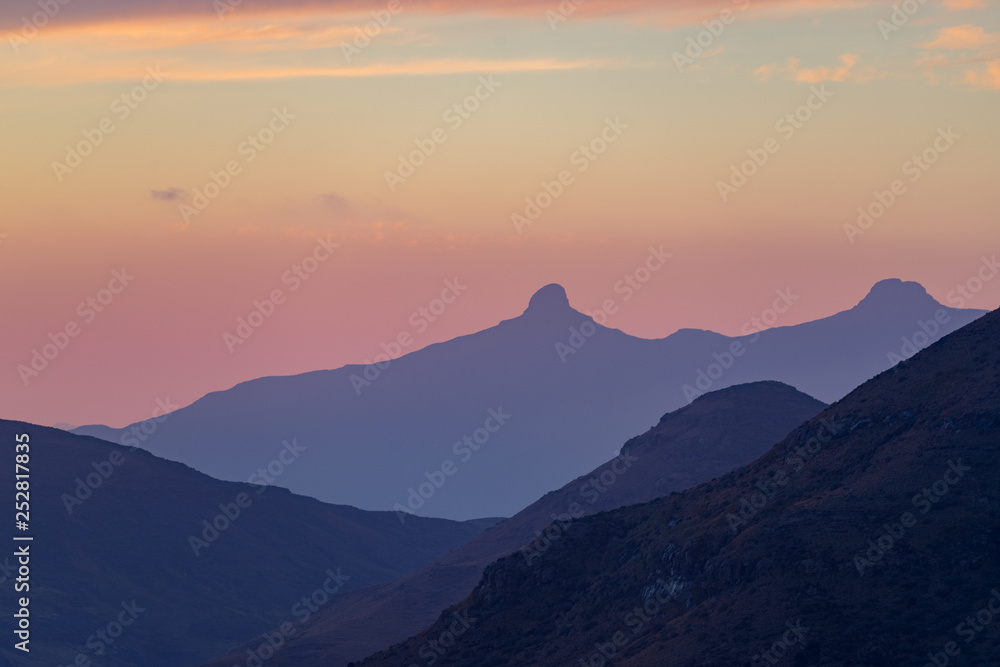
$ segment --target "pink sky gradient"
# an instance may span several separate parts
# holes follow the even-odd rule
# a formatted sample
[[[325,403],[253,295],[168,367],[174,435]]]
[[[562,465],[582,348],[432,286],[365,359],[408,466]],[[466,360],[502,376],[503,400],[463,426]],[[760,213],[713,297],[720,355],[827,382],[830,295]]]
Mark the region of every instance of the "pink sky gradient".
[[[554,28],[545,14],[559,3],[413,2],[350,60],[342,48],[384,3],[303,2],[292,5],[247,1],[221,19],[198,3],[71,3],[25,43],[5,54],[0,74],[1,140],[12,158],[1,163],[0,290],[0,417],[44,423],[127,423],[149,417],[159,399],[183,405],[244,380],[363,363],[410,325],[408,316],[441,292],[443,281],[456,278],[469,288],[407,351],[475,331],[520,314],[537,288],[560,282],[579,311],[596,308],[655,245],[674,256],[607,324],[637,336],[660,338],[687,326],[734,334],[786,287],[802,297],[779,325],[808,321],[851,307],[884,277],[918,281],[942,302],[1000,249],[996,106],[1000,83],[1000,18],[993,3],[927,3],[911,21],[885,39],[877,26],[893,11],[887,3],[776,2],[762,3],[586,3]],[[222,336],[276,287],[289,297],[250,339],[230,354]],[[17,369],[72,321],[81,329],[38,376],[24,383]],[[717,185],[773,137],[781,147],[724,203]],[[898,179],[906,187],[884,216],[851,242],[844,229]],[[318,238],[340,246],[294,294],[281,276],[315,249]],[[537,220],[519,231],[511,219],[566,170],[573,180]],[[77,310],[123,267],[136,278],[90,323]],[[675,59],[723,8],[736,17],[683,72]],[[445,137],[412,176],[390,189],[385,176],[439,129]],[[230,162],[240,168],[210,205],[186,223],[182,212]],[[775,124],[810,100],[816,85],[833,93],[789,138]],[[949,127],[961,137],[914,179],[906,168]],[[104,123],[114,127],[70,173],[53,167]],[[446,112],[467,100],[491,75],[500,84],[454,127]],[[267,128],[276,111],[292,116],[268,144],[247,160],[246,140]],[[598,139],[610,121],[626,127],[597,159],[579,161],[581,147]],[[0,22],[14,32],[36,4],[5,3]],[[1000,306],[1000,280],[988,284],[967,307]]]
[[[257,376],[302,372],[370,360],[402,331],[411,332],[415,341],[410,350],[484,328],[521,313],[534,289],[554,280],[566,286],[572,303],[578,310],[592,310],[611,297],[621,306],[606,325],[643,337],[662,337],[682,327],[706,328],[732,335],[770,304],[775,289],[789,288],[802,298],[778,325],[808,321],[853,306],[879,278],[898,277],[920,281],[943,303],[953,288],[976,274],[982,259],[961,249],[880,247],[879,242],[860,252],[829,253],[827,248],[797,241],[752,245],[752,240],[732,239],[721,243],[649,241],[674,255],[628,302],[613,286],[642,263],[649,251],[642,241],[505,246],[481,243],[462,251],[432,250],[415,257],[403,246],[388,244],[378,251],[345,244],[293,293],[281,274],[312,252],[315,242],[303,239],[274,251],[277,244],[256,236],[204,240],[194,249],[177,237],[146,243],[123,243],[107,255],[103,270],[77,256],[80,239],[71,236],[40,249],[26,248],[33,260],[4,265],[4,280],[17,280],[24,288],[3,296],[3,312],[21,313],[24,326],[9,326],[1,362],[12,371],[4,383],[4,416],[40,422],[103,422],[119,425],[146,417],[160,397],[184,405],[205,394]],[[80,323],[82,331],[26,388],[13,370],[71,320]],[[229,352],[222,336],[277,287],[289,297],[246,343]],[[421,334],[409,323],[409,316],[441,293],[445,279],[456,279],[469,289]],[[136,279],[89,324],[77,312],[77,305],[106,286],[113,268],[123,268]],[[1000,289],[990,284],[967,307],[996,308]],[[8,237],[2,251],[14,255],[18,241]],[[836,280],[829,280],[845,264],[853,268]]]

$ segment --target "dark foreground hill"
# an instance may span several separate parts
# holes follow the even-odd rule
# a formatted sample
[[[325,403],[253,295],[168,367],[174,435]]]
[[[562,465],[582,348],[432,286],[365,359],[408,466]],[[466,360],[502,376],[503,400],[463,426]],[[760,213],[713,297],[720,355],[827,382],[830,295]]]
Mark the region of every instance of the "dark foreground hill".
[[[581,520],[529,564],[521,554],[510,555],[488,568],[475,592],[420,635],[362,663],[369,667],[419,664],[496,666],[503,665],[740,666],[773,664],[851,667],[994,666],[1000,653],[1000,317],[999,310],[947,337],[912,359],[870,381],[799,428],[755,463],[685,492]]]
[[[323,500],[377,511],[408,505],[420,515],[460,519],[512,515],[546,494],[607,461],[609,445],[645,431],[662,413],[687,405],[697,394],[758,380],[779,380],[829,404],[921,347],[983,315],[985,311],[953,309],[936,302],[918,283],[888,280],[879,283],[853,308],[812,322],[786,327],[807,297],[787,288],[750,307],[740,336],[728,337],[709,331],[685,329],[659,340],[644,340],[598,324],[572,306],[559,285],[545,286],[532,297],[524,313],[488,329],[418,350],[388,362],[378,357],[380,346],[373,341],[371,366],[353,366],[286,377],[259,378],[204,397],[143,432],[151,424],[135,424],[127,430],[83,426],[75,432],[142,447],[161,457],[183,462],[219,479],[245,480],[291,432],[312,451],[311,465],[292,468],[282,478],[283,487]],[[446,466],[455,471],[441,487],[419,497],[419,487]],[[409,351],[391,340],[384,348],[393,354]],[[422,345],[417,336],[409,349]]]
[[[510,519],[497,524],[457,550],[398,580],[354,591],[331,603],[269,662],[275,667],[311,664],[331,667],[362,658],[401,640],[432,623],[444,609],[466,597],[477,585],[487,564],[526,545],[556,517],[562,518],[559,531],[572,531],[575,518],[663,496],[713,478],[756,459],[800,423],[820,412],[825,404],[778,382],[757,382],[708,393],[690,405],[663,416],[655,428],[626,442],[619,456],[559,490],[551,492]],[[231,667],[242,650],[211,663],[215,667]],[[536,550],[522,552],[523,557],[532,561],[542,553]]]
[[[288,623],[292,629],[348,590],[396,578],[463,544],[494,521],[466,522],[414,518],[402,526],[394,515],[325,504],[272,486],[217,481],[185,466],[91,438],[24,423],[0,420],[4,476],[0,476],[0,494],[9,504],[8,545],[0,556],[0,577],[3,581],[3,612],[0,664],[172,667],[194,664],[228,649],[256,633]],[[17,440],[27,434],[27,457],[20,459],[29,471],[27,531],[14,530],[15,462]],[[280,467],[308,466],[310,453],[291,441],[273,451],[274,459],[260,464],[280,481]],[[12,647],[15,600],[28,595],[31,636],[27,655]],[[30,554],[28,590],[15,593],[13,587],[19,562],[13,550],[26,545]],[[9,534],[31,535],[32,542],[11,543]]]

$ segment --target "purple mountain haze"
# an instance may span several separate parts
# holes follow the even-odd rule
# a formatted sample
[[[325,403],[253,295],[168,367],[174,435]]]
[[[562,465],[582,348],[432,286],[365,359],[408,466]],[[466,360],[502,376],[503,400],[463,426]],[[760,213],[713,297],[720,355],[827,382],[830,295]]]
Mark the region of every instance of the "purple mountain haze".
[[[918,283],[883,280],[854,308],[813,322],[730,337],[703,330],[685,329],[659,340],[640,339],[600,325],[571,307],[562,286],[546,285],[533,296],[523,314],[482,331],[428,347],[391,361],[369,384],[358,386],[367,369],[359,366],[254,380],[208,395],[157,423],[153,434],[95,426],[77,428],[75,432],[142,446],[160,457],[179,461],[220,479],[246,481],[280,453],[282,442],[294,438],[305,448],[300,463],[283,471],[276,483],[321,500],[375,510],[397,509],[422,515],[460,519],[512,515],[548,491],[561,486],[609,459],[608,446],[650,427],[663,413],[685,405],[703,392],[760,380],[778,380],[828,403],[944,335],[983,315],[985,311],[950,309],[937,302]]]

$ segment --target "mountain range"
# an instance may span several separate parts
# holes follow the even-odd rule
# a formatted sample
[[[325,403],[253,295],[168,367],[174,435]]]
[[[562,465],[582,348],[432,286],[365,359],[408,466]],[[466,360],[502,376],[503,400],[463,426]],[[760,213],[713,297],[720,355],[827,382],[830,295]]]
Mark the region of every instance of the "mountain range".
[[[280,485],[327,502],[457,519],[513,515],[550,490],[560,487],[609,459],[611,444],[647,429],[663,412],[679,408],[704,392],[758,380],[779,380],[828,403],[934,340],[981,316],[983,311],[950,309],[937,302],[917,283],[889,280],[878,283],[856,307],[823,319],[798,325],[757,330],[780,322],[780,313],[794,308],[799,296],[784,288],[759,319],[752,318],[738,338],[689,328],[659,340],[640,339],[600,325],[571,307],[564,290],[556,284],[539,289],[523,314],[489,329],[422,349],[376,366],[358,366],[249,381],[205,397],[163,418],[116,429],[100,426],[80,427],[76,432],[143,448],[221,479],[245,481],[276,454],[281,442],[294,437],[308,449],[308,462],[287,470]]]
[[[556,539],[580,517],[663,496],[713,478],[752,461],[799,424],[821,411],[826,405],[778,382],[760,382],[724,389],[704,395],[689,405],[663,416],[657,425],[646,433],[628,440],[615,458],[558,490],[549,493],[511,518],[494,525],[464,545],[432,563],[397,580],[352,591],[328,605],[269,661],[275,667],[291,666],[311,662],[332,667],[360,659],[405,638],[432,623],[444,608],[460,601],[474,589],[487,565],[500,557],[524,547],[555,520],[558,526]],[[211,662],[205,667],[228,667],[246,650],[242,648]],[[532,561],[542,553],[537,550],[521,552],[525,560]],[[254,638],[247,646],[258,645],[262,638]]]
[[[694,488],[650,502],[583,518],[532,562],[515,553],[489,566],[471,596],[444,612],[427,630],[361,663],[367,667],[415,665],[613,665],[627,667],[740,667],[775,664],[845,667],[902,667],[906,665],[995,665],[1000,651],[1000,591],[1000,311],[993,312],[866,383],[796,429],[757,461]]]

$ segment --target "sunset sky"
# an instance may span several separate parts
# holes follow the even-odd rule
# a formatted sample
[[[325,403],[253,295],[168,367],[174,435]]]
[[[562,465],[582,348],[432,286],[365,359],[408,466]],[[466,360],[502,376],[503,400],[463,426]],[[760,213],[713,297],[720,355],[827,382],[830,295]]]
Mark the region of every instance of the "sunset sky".
[[[414,335],[407,352],[518,316],[539,286],[559,282],[581,312],[616,297],[622,306],[606,325],[650,339],[690,326],[734,335],[786,288],[802,297],[778,325],[796,324],[851,307],[881,278],[919,281],[941,302],[1000,250],[1000,131],[1000,8],[989,0],[914,0],[895,13],[891,2],[817,0],[496,2],[490,0],[377,2],[212,0],[8,0],[2,4],[0,213],[0,417],[46,424],[128,423],[149,417],[162,399],[181,406],[241,381],[366,362],[403,331]],[[614,286],[660,246],[673,257],[627,302]],[[225,336],[277,289],[282,301],[246,342],[228,346]],[[442,294],[447,279],[468,287],[433,323],[418,331],[410,317]],[[36,350],[59,339],[66,344],[38,375],[23,376]],[[963,305],[991,309],[1000,305],[999,278]],[[883,214],[858,228],[859,207]]]

